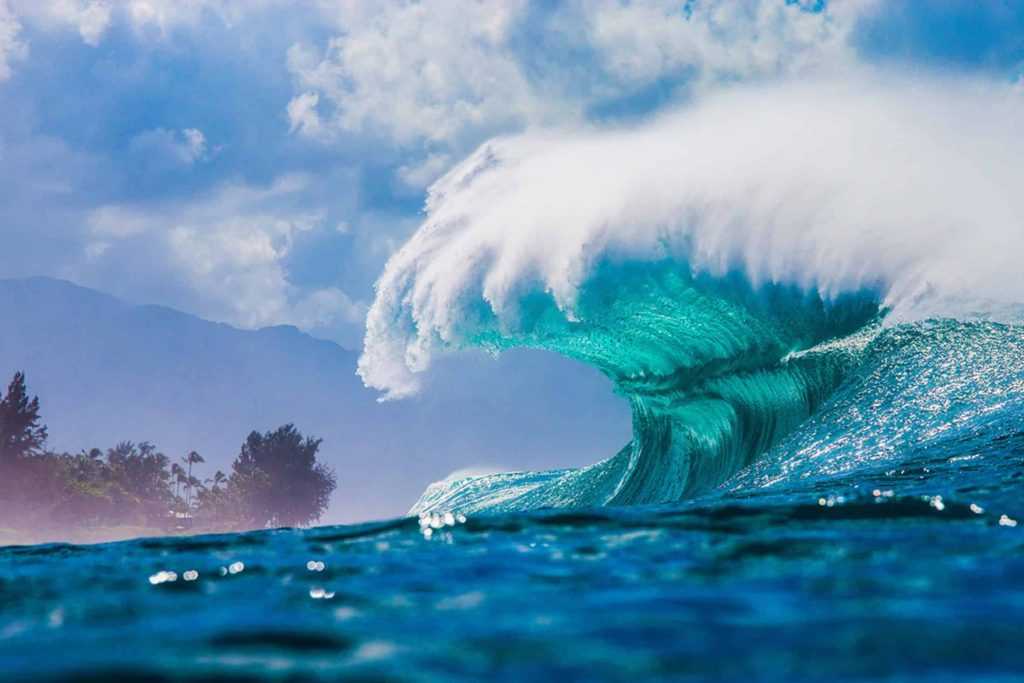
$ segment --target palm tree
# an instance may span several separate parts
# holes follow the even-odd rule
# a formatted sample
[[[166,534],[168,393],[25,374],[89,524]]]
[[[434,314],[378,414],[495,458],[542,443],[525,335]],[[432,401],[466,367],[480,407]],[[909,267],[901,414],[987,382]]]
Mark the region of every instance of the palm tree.
[[[221,470],[217,470],[212,478],[208,478],[203,482],[210,487],[210,490],[214,493],[219,493],[221,487],[227,480],[226,476]]]
[[[201,455],[194,451],[192,451],[181,460],[187,465],[187,474],[185,479],[186,485],[186,509],[191,511],[191,500],[194,484],[200,483],[192,477],[192,464],[200,464],[205,462]]]
[[[174,496],[176,502],[179,498],[179,488],[185,475],[182,467],[176,463],[172,463],[171,468],[171,474],[174,479],[175,487]]]

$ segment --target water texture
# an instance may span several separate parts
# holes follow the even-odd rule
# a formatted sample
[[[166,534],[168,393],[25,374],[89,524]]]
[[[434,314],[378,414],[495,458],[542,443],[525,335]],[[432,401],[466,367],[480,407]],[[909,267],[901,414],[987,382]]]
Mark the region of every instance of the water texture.
[[[956,455],[923,454],[849,476],[809,479],[787,490],[711,494],[683,504],[522,513],[434,516],[367,525],[176,539],[143,540],[85,547],[57,545],[0,549],[0,664],[6,680],[507,680],[1012,681],[1024,675],[1021,638],[1024,633],[1024,434]]]

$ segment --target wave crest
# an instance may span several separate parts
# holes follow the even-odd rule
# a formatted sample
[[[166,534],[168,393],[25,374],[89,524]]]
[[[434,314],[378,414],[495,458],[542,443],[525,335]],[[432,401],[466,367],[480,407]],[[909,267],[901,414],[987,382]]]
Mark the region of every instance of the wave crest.
[[[417,391],[417,376],[439,351],[479,345],[496,351],[513,346],[543,347],[593,364],[609,375],[634,408],[634,440],[616,456],[581,471],[502,475],[432,488],[419,507],[434,507],[457,490],[462,510],[514,501],[516,506],[672,501],[722,481],[804,421],[856,365],[878,325],[936,317],[1021,320],[1024,284],[1017,260],[1024,251],[1024,194],[1017,190],[1024,145],[1024,100],[1004,86],[975,82],[944,83],[861,77],[834,83],[793,83],[741,88],[636,127],[578,132],[542,132],[491,141],[433,186],[423,225],[385,267],[369,317],[359,372],[366,384],[395,399]]]
[[[416,375],[439,349],[464,345],[482,324],[513,332],[522,322],[524,301],[547,296],[569,321],[580,316],[575,307],[579,289],[603,263],[676,261],[681,269],[718,276],[739,271],[753,284],[792,284],[831,299],[844,292],[872,289],[899,320],[935,315],[1008,317],[1006,310],[1024,300],[1024,280],[1015,261],[1024,248],[1024,194],[1019,192],[1019,159],[1024,157],[1024,98],[1005,87],[974,82],[856,81],[843,84],[805,83],[739,89],[637,127],[579,132],[544,132],[490,141],[432,187],[424,224],[386,266],[369,317],[360,374],[368,385],[396,398],[417,390]]]

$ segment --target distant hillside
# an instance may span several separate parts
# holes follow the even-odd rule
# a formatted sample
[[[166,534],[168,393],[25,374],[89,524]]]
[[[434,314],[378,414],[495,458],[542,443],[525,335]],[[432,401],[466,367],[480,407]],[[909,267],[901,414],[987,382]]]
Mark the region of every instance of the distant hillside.
[[[574,413],[572,392],[609,392],[603,378],[535,354],[527,363],[514,357],[498,363],[469,358],[461,368],[447,372],[461,380],[440,382],[421,399],[380,405],[354,374],[357,353],[284,326],[248,332],[161,307],[130,305],[107,295],[62,281],[37,278],[0,281],[0,376],[4,382],[17,369],[26,370],[31,391],[40,395],[53,447],[66,450],[110,445],[119,440],[151,440],[171,456],[198,449],[213,467],[227,467],[247,432],[293,422],[304,432],[324,438],[323,454],[338,472],[339,486],[328,522],[404,514],[428,483],[459,467],[500,464],[520,468],[582,464],[613,453],[627,436],[625,410],[611,399],[598,403],[598,414]]]

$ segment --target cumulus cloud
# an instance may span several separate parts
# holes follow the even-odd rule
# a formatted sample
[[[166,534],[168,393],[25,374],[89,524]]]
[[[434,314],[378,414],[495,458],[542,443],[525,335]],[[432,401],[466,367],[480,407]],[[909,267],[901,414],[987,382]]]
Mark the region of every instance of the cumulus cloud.
[[[328,141],[333,133],[373,133],[421,156],[398,171],[399,181],[420,187],[443,170],[440,160],[457,158],[490,135],[548,124],[576,125],[590,108],[662,82],[682,91],[720,82],[806,72],[848,63],[852,50],[847,39],[858,17],[876,4],[873,0],[854,0],[826,4],[772,0],[710,0],[682,3],[675,0],[578,0],[548,8],[521,0],[485,0],[468,4],[436,0],[414,3],[357,3],[322,0],[321,11],[333,6],[339,33],[322,47],[297,43],[289,52],[288,62],[299,92],[287,107],[292,130]]]
[[[543,99],[530,87],[509,45],[510,28],[526,4],[521,0],[483,0],[471,3],[437,2],[364,4],[343,15],[343,33],[329,40],[323,49],[299,43],[288,52],[289,65],[302,92],[292,103],[292,109],[307,113],[317,93],[330,108],[326,124],[343,131],[372,131],[401,145],[419,142],[450,144],[487,135],[503,128],[528,124],[549,115],[553,103]]]
[[[124,268],[120,260],[126,253],[136,257],[150,255],[147,277],[160,278],[162,287],[176,292],[175,303],[188,302],[186,307],[209,317],[248,327],[287,323],[306,328],[324,328],[361,321],[364,308],[338,288],[301,288],[291,284],[285,263],[297,239],[304,233],[332,227],[325,225],[326,211],[296,208],[294,200],[309,188],[309,177],[289,174],[264,187],[236,184],[225,184],[210,195],[185,204],[155,208],[151,206],[105,205],[92,211],[88,221],[92,239],[86,250],[92,261],[85,269],[86,274],[112,267]]]
[[[577,124],[593,106],[635,93],[652,84],[667,83],[669,90],[699,87],[715,82],[806,71],[847,61],[851,52],[848,38],[858,18],[877,5],[877,0],[848,0],[830,3],[774,0],[705,0],[681,3],[676,0],[576,0],[551,6],[520,0],[365,2],[357,0],[317,0],[301,7],[310,26],[327,27],[336,34],[323,43],[299,40],[289,51],[286,60],[297,90],[286,111],[291,131],[329,142],[344,134],[373,134],[421,157],[406,166],[435,167],[442,156],[459,157],[488,136],[541,124]],[[10,0],[15,14],[42,27],[73,26],[87,43],[96,45],[117,21],[138,30],[156,29],[159,33],[212,20],[230,26],[273,10],[295,8],[290,0]],[[424,174],[409,183],[422,184]]]
[[[844,3],[780,2],[773,0],[711,0],[683,3],[671,0],[647,0],[640,2],[623,3],[616,0],[577,0],[567,18],[579,25],[605,71],[615,86],[629,88],[671,76],[690,74],[695,82],[703,83],[800,72],[849,60],[852,53],[847,38],[857,16],[874,4],[863,0],[848,0]]]

